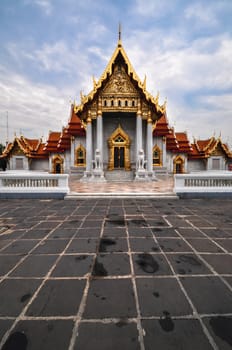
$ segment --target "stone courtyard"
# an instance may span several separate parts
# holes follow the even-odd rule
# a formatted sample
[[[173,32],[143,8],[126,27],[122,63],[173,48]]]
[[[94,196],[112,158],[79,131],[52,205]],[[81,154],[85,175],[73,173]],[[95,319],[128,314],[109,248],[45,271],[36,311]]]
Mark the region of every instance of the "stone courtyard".
[[[0,205],[0,346],[2,350],[16,349],[49,350],[81,349],[86,350],[123,350],[186,349],[191,350],[232,349],[232,200],[209,199],[205,200],[131,199],[110,199],[62,200],[1,200]]]

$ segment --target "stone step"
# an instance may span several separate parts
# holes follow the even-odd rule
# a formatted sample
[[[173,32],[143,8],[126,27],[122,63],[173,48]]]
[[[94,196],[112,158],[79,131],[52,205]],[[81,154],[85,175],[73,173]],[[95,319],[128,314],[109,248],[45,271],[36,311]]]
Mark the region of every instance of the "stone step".
[[[168,174],[168,172],[167,167],[156,167],[155,166],[154,171],[156,175],[160,175],[164,174],[164,175]]]
[[[83,177],[83,174],[86,169],[84,166],[83,168],[71,166],[70,169],[70,175],[75,174],[82,175]]]
[[[114,170],[110,171],[106,171],[105,173],[105,177],[108,182],[123,182],[132,181],[134,178],[134,171],[117,170]]]
[[[104,192],[100,193],[92,192],[94,193],[89,192],[87,193],[79,192],[81,193],[75,192],[70,192],[70,193],[66,195],[64,199],[67,200],[90,199],[88,198],[128,198],[155,199],[163,198],[164,199],[179,199],[179,198],[176,194],[172,192],[154,193],[147,193],[140,192],[142,193],[122,192],[124,193],[116,192]]]

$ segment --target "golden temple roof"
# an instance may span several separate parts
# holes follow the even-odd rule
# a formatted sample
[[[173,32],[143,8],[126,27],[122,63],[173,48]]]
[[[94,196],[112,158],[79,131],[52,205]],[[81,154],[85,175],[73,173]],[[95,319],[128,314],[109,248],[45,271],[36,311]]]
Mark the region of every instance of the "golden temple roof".
[[[159,94],[154,98],[146,89],[146,76],[143,83],[136,73],[127,55],[125,50],[122,45],[121,38],[119,35],[119,40],[111,58],[102,75],[97,82],[93,77],[93,90],[87,95],[83,95],[81,92],[81,105],[74,105],[74,111],[76,114],[83,111],[86,104],[92,102],[94,98],[99,91],[103,86],[108,77],[112,75],[113,71],[113,66],[118,56],[121,55],[126,65],[127,69],[127,73],[133,80],[135,82],[147,101],[153,105],[158,113],[163,114],[166,110],[166,102],[162,106],[158,104],[159,100]]]

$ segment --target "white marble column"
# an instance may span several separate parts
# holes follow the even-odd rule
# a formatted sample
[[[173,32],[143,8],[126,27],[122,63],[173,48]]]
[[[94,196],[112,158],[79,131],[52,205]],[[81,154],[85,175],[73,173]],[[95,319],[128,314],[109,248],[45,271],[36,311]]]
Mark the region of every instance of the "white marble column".
[[[166,154],[167,156],[166,149],[166,136],[163,136],[162,139],[162,165],[163,167],[167,167],[167,159]]]
[[[91,115],[90,112],[87,119],[86,134],[86,173],[87,173],[86,175],[92,171],[93,149],[92,151],[92,122]]]
[[[147,165],[147,170],[149,174],[152,174],[153,172],[153,143],[152,126],[152,120],[150,115],[149,114],[147,121],[147,138],[146,147]]]
[[[100,152],[101,164],[103,161],[103,126],[102,113],[98,111],[97,122],[97,148]]]
[[[142,148],[142,118],[141,105],[140,100],[138,104],[138,109],[136,119],[136,161],[137,163],[138,157],[139,152]]]

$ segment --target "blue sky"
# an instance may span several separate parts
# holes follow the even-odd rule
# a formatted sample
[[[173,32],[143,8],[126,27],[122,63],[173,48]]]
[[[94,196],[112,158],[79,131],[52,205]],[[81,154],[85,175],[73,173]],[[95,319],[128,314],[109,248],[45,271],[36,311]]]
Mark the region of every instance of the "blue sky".
[[[69,117],[70,101],[80,102],[80,91],[87,95],[92,88],[92,76],[99,80],[117,44],[119,21],[122,25],[122,37],[123,45],[134,68],[142,81],[147,75],[147,90],[154,95],[159,91],[161,105],[167,97],[167,110],[170,123],[178,131],[187,131],[191,141],[193,137],[202,139],[221,135],[223,140],[232,146],[232,0],[226,0],[95,0],[0,0],[0,142],[5,142],[7,135],[6,121],[8,112],[9,132],[9,139],[21,133],[30,138],[47,137],[49,130],[59,131],[67,122]]]

